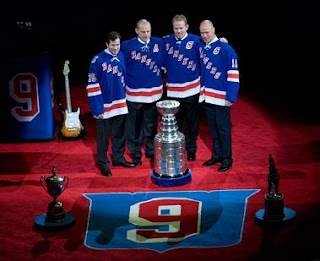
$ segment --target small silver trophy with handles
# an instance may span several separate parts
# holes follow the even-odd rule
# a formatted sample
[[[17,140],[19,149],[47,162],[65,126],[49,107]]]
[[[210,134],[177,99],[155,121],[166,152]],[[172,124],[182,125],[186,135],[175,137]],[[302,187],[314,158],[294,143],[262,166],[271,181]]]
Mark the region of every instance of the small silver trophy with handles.
[[[155,154],[154,169],[151,173],[151,178],[154,183],[160,186],[176,186],[183,185],[191,181],[191,172],[186,165],[186,159],[185,138],[184,134],[179,131],[175,115],[179,109],[180,103],[175,100],[164,100],[156,103],[157,109],[160,114],[162,114],[162,119],[159,133],[157,133],[154,139]]]
[[[74,223],[75,219],[71,214],[65,212],[64,209],[63,204],[59,201],[57,199],[67,187],[69,182],[69,178],[67,176],[61,177],[57,175],[57,171],[55,167],[52,168],[52,176],[46,177],[42,175],[40,179],[40,184],[44,189],[54,200],[49,204],[47,208],[47,212],[35,218],[35,223],[38,227],[51,228],[63,228],[68,226]]]

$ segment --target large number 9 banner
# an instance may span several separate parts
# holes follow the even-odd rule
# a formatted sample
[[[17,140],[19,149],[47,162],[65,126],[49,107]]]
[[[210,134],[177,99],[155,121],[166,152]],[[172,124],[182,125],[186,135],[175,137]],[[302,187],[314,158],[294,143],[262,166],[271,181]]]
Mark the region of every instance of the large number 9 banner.
[[[164,242],[179,242],[192,235],[199,233],[200,227],[201,202],[190,199],[167,198],[159,198],[135,204],[130,207],[129,218],[129,222],[141,228],[138,229],[130,230],[127,233],[127,238],[135,242],[147,243]]]
[[[224,247],[238,244],[241,240],[247,202],[248,197],[258,192],[257,188],[244,190],[204,191],[149,192],[145,193],[87,193],[83,195],[90,200],[89,214],[85,242],[85,246],[95,249],[150,249],[158,252],[162,252],[176,248],[195,248]]]
[[[7,61],[1,76],[1,87],[2,94],[0,98],[1,112],[1,117],[5,122],[5,126],[1,133],[6,141],[23,141],[50,140],[54,138],[55,129],[53,117],[53,96],[52,75],[49,57],[47,53],[22,56],[11,58]]]
[[[36,116],[39,112],[39,102],[38,85],[38,81],[36,77],[31,73],[17,73],[10,82],[9,87],[10,96],[19,104],[15,106],[11,109],[11,113],[13,117],[22,122],[32,121]]]

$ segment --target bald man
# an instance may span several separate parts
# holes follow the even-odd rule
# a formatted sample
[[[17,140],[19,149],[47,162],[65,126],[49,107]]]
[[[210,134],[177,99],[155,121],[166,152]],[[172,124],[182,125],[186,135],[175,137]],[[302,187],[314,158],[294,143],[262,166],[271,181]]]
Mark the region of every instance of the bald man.
[[[125,57],[127,75],[126,84],[126,96],[129,112],[127,118],[128,129],[127,138],[127,145],[134,163],[137,165],[142,165],[142,147],[145,140],[145,157],[154,160],[154,138],[157,132],[158,114],[156,106],[156,102],[161,99],[163,91],[162,76],[161,67],[163,66],[164,54],[164,46],[161,38],[151,37],[151,25],[149,21],[145,19],[140,19],[136,25],[135,31],[137,36],[122,43],[121,48]]]
[[[204,103],[205,112],[213,142],[212,157],[202,164],[208,166],[222,162],[218,169],[219,173],[229,170],[233,163],[232,153],[231,130],[231,125],[230,108],[237,99],[239,87],[238,57],[234,49],[227,43],[219,41],[215,33],[215,28],[210,20],[203,20],[200,25],[200,33],[202,40],[199,48],[200,52],[201,74],[201,84],[199,101]]]

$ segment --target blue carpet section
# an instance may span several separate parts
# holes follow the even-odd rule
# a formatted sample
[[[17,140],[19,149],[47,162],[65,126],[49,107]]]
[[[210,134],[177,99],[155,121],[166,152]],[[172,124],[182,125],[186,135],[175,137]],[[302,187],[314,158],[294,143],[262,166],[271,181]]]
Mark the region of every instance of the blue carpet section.
[[[124,193],[88,193],[83,195],[90,200],[89,214],[85,241],[85,245],[90,248],[103,250],[108,249],[150,249],[158,252],[162,252],[176,248],[224,247],[238,244],[241,240],[248,197],[258,192],[258,189],[241,190],[199,191]]]

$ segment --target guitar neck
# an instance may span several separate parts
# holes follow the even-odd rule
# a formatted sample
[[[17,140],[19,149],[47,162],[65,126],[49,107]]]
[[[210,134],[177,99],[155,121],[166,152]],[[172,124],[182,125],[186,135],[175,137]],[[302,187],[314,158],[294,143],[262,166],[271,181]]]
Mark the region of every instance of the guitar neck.
[[[67,75],[65,75],[65,83],[66,99],[67,109],[68,113],[71,113],[72,111],[71,100],[70,93],[70,89],[69,80]]]

